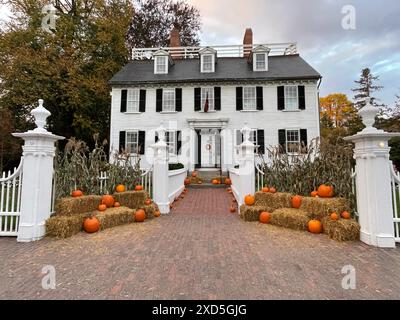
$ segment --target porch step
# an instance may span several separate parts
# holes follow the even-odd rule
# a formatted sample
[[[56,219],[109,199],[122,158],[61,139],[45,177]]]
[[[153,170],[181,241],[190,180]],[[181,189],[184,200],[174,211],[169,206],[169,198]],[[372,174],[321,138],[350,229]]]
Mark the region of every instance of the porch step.
[[[202,183],[207,183],[211,182],[212,179],[219,178],[221,177],[221,171],[219,170],[203,170],[205,169],[196,171],[197,173],[199,178],[204,182]],[[227,176],[226,172],[222,172],[222,177],[226,177]],[[190,177],[192,172],[190,172],[189,175]]]
[[[216,185],[209,183],[204,183],[202,184],[190,184],[186,186],[189,189],[199,189],[216,188],[223,189],[223,188],[227,189],[228,187],[228,186],[224,184],[220,184]]]

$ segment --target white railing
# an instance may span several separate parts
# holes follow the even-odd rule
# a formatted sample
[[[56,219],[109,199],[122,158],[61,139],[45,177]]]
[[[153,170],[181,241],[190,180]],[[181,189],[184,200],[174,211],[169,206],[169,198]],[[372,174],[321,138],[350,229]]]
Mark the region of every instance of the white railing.
[[[400,174],[399,172],[395,173],[393,165],[390,161],[391,171],[391,178],[392,198],[393,218],[394,224],[395,240],[396,242],[400,242]]]
[[[239,169],[233,168],[231,168],[227,171],[229,171],[229,177],[231,180],[231,188],[234,196],[239,205],[241,205],[243,201],[241,194],[240,187],[240,180]]]
[[[168,188],[168,193],[169,203],[171,203],[181,194],[185,187],[184,185],[184,181],[187,176],[187,169],[183,168],[184,169],[173,170],[169,171]]]
[[[352,169],[351,179],[352,187],[352,193],[354,201],[353,206],[354,204],[354,212],[356,220],[359,221],[359,214],[357,208],[357,201],[356,184],[356,173],[355,169]]]
[[[199,57],[199,51],[207,47],[205,46],[200,47],[198,46],[193,46],[191,47],[172,47],[150,48],[134,48],[132,51],[132,60],[148,60],[153,58],[153,54],[159,50],[163,50],[169,53],[172,58],[182,58],[187,59]],[[252,45],[219,45],[207,46],[217,51],[217,57],[243,57],[245,53],[250,53],[252,50],[261,45],[256,44]],[[262,45],[270,49],[269,56],[283,55],[292,55],[297,54],[297,43],[274,43],[270,44],[264,44]]]
[[[264,186],[264,177],[265,173],[261,170],[260,165],[261,164],[256,164],[255,166],[256,184],[256,191],[260,191]]]
[[[0,195],[0,236],[17,236],[18,232],[20,215],[21,193],[22,185],[22,171],[23,159],[22,157],[18,168],[14,168],[14,170],[11,174],[11,171],[3,172],[2,176],[0,179],[0,188],[1,186]]]

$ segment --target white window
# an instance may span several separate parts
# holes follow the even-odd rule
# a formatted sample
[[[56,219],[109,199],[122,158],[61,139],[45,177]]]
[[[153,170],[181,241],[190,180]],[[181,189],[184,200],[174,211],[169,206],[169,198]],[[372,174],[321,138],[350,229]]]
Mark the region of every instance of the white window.
[[[299,109],[298,100],[298,87],[296,86],[285,86],[285,110],[292,111],[297,110]]]
[[[250,136],[249,141],[253,143],[257,146],[258,145],[257,142],[257,131],[256,129],[252,129],[251,133],[250,131]]]
[[[140,93],[140,91],[136,89],[129,89],[127,95],[127,112],[139,112]]]
[[[135,154],[139,153],[139,132],[137,131],[126,132],[126,151],[129,153]]]
[[[171,154],[176,154],[176,149],[177,145],[176,140],[176,131],[166,131],[165,135],[167,147],[168,152]]]
[[[212,87],[208,87],[206,88],[202,88],[201,91],[201,110],[204,111],[204,109],[207,97],[208,97],[208,104],[209,106],[208,111],[213,111],[214,109],[214,88]]]
[[[201,72],[213,72],[214,70],[214,63],[213,65],[214,56],[210,54],[206,54],[202,55],[202,63]]]
[[[156,74],[164,74],[168,73],[167,65],[168,61],[167,57],[165,56],[157,56],[159,57],[155,57],[155,62],[156,66],[155,71]]]
[[[286,149],[288,153],[298,153],[300,150],[300,135],[299,130],[286,130]]]
[[[164,89],[163,92],[163,111],[175,111],[175,89]]]
[[[256,87],[244,87],[243,90],[243,110],[256,110]]]
[[[259,54],[255,54],[256,66],[256,70],[259,71],[265,71],[266,69],[266,54],[264,53],[257,53]]]

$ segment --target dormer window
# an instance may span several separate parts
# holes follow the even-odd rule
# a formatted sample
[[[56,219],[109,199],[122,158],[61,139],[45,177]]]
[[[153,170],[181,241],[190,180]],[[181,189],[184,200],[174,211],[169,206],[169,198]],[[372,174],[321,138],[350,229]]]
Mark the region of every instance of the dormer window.
[[[167,52],[163,50],[158,50],[160,51],[155,52],[153,56],[154,56],[154,73],[157,74],[168,74],[169,65],[170,59],[168,52]]]
[[[250,62],[252,62],[253,66],[253,71],[268,71],[268,56],[270,49],[262,45],[257,47],[253,50],[251,57],[250,55]]]
[[[199,52],[200,56],[201,72],[204,73],[210,73],[215,72],[215,66],[216,60],[215,62],[216,56],[216,52],[214,49],[210,48],[204,48]]]

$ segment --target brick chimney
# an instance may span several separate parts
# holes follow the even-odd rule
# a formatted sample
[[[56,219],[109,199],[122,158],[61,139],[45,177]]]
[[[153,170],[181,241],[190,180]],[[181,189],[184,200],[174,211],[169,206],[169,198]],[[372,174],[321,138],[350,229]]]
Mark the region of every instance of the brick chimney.
[[[174,26],[172,30],[171,29],[170,38],[170,47],[181,47],[180,36],[180,29],[175,26]]]
[[[250,54],[252,50],[253,40],[253,33],[251,28],[247,28],[245,31],[243,42],[243,45],[249,47],[244,48],[244,58],[249,58]]]

